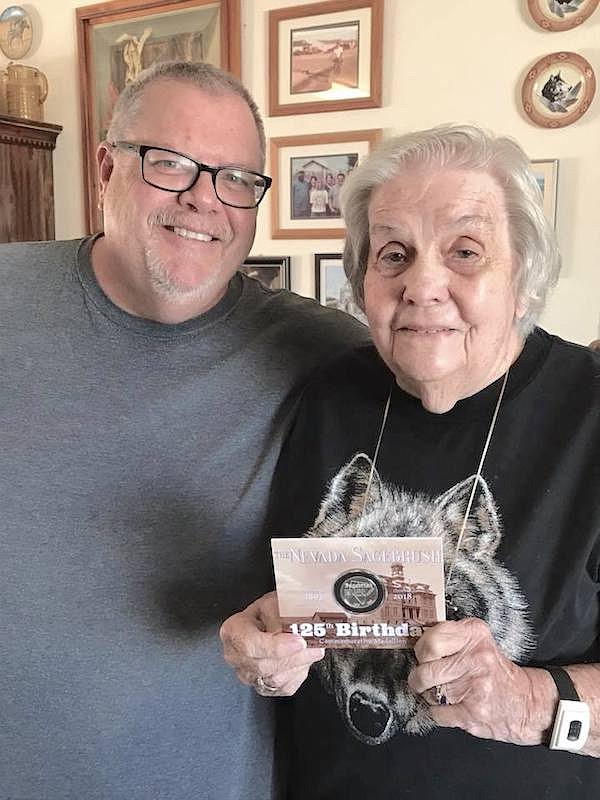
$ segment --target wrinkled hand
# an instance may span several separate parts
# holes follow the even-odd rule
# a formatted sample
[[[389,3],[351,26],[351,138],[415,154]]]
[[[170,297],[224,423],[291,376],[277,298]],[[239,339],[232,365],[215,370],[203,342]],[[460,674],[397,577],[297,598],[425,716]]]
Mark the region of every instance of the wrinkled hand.
[[[323,658],[324,650],[320,648],[307,648],[305,640],[299,636],[281,632],[281,623],[278,612],[277,596],[274,591],[258,599],[244,610],[228,618],[221,627],[220,633],[225,661],[233,668],[242,683],[253,686],[261,694],[268,696],[289,696],[294,694],[306,678],[311,664]]]
[[[477,737],[525,745],[542,743],[544,725],[551,720],[544,719],[545,702],[540,709],[540,687],[542,696],[546,688],[544,670],[519,667],[504,656],[493,639],[488,625],[479,619],[471,618],[458,621],[442,622],[428,629],[416,644],[415,651],[418,664],[410,673],[408,683],[413,690],[424,695],[431,704],[430,713],[437,724],[444,727],[458,727]],[[435,705],[435,687],[440,687],[447,700],[448,705]],[[549,702],[549,713],[552,714],[552,706]]]

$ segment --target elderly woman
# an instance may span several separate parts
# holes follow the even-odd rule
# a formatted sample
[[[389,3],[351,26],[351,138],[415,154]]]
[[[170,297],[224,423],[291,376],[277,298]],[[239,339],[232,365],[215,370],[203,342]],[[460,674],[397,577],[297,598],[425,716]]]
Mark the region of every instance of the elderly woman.
[[[447,620],[427,628],[413,650],[318,650],[278,628],[276,596],[266,595],[222,626],[226,660],[261,694],[293,697],[279,706],[281,746],[287,751],[287,798],[322,798],[589,798],[600,796],[600,581],[600,357],[588,349],[570,344],[535,327],[548,291],[557,279],[560,260],[525,153],[513,142],[468,126],[446,126],[389,140],[355,170],[342,198],[348,233],[343,262],[357,301],[366,311],[375,347],[359,348],[315,377],[304,396],[297,420],[282,455],[273,492],[272,533],[297,536],[311,528],[326,493],[314,531],[352,531],[353,518],[365,507],[370,519],[387,512],[387,535],[404,535],[394,520],[409,519],[424,535],[441,521],[445,528]],[[362,451],[376,460],[373,484],[351,458]]]

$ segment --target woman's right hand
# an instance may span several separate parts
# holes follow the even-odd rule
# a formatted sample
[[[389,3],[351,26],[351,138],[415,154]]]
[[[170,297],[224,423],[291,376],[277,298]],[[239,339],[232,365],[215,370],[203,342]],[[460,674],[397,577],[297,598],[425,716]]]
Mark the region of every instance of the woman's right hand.
[[[300,636],[283,632],[278,610],[277,596],[274,591],[258,599],[242,611],[230,616],[221,626],[220,633],[225,661],[233,668],[242,683],[253,686],[258,693],[264,696],[292,696],[306,679],[311,664],[323,658],[325,651],[321,648],[308,648],[304,639]]]

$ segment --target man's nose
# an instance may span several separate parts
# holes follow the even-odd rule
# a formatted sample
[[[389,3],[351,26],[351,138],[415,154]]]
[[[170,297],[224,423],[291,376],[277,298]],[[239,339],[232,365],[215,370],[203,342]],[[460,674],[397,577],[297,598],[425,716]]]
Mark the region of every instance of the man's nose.
[[[184,204],[190,209],[195,211],[219,208],[221,204],[216,194],[211,173],[205,171],[201,171],[193,185],[188,189],[180,193],[178,197],[180,203]]]
[[[427,306],[444,302],[448,299],[450,271],[444,263],[441,255],[433,250],[417,254],[408,268],[402,273],[403,285],[402,299],[408,304],[422,306]]]

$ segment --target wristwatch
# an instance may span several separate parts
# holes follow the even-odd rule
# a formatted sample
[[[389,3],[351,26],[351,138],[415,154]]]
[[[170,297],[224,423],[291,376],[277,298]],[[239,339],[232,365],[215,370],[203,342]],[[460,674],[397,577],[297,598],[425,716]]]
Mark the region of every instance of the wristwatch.
[[[544,667],[550,674],[558,690],[559,700],[549,744],[550,749],[577,751],[583,747],[588,737],[590,725],[590,715],[587,703],[580,701],[579,695],[571,678],[567,671],[561,667],[553,666]]]

